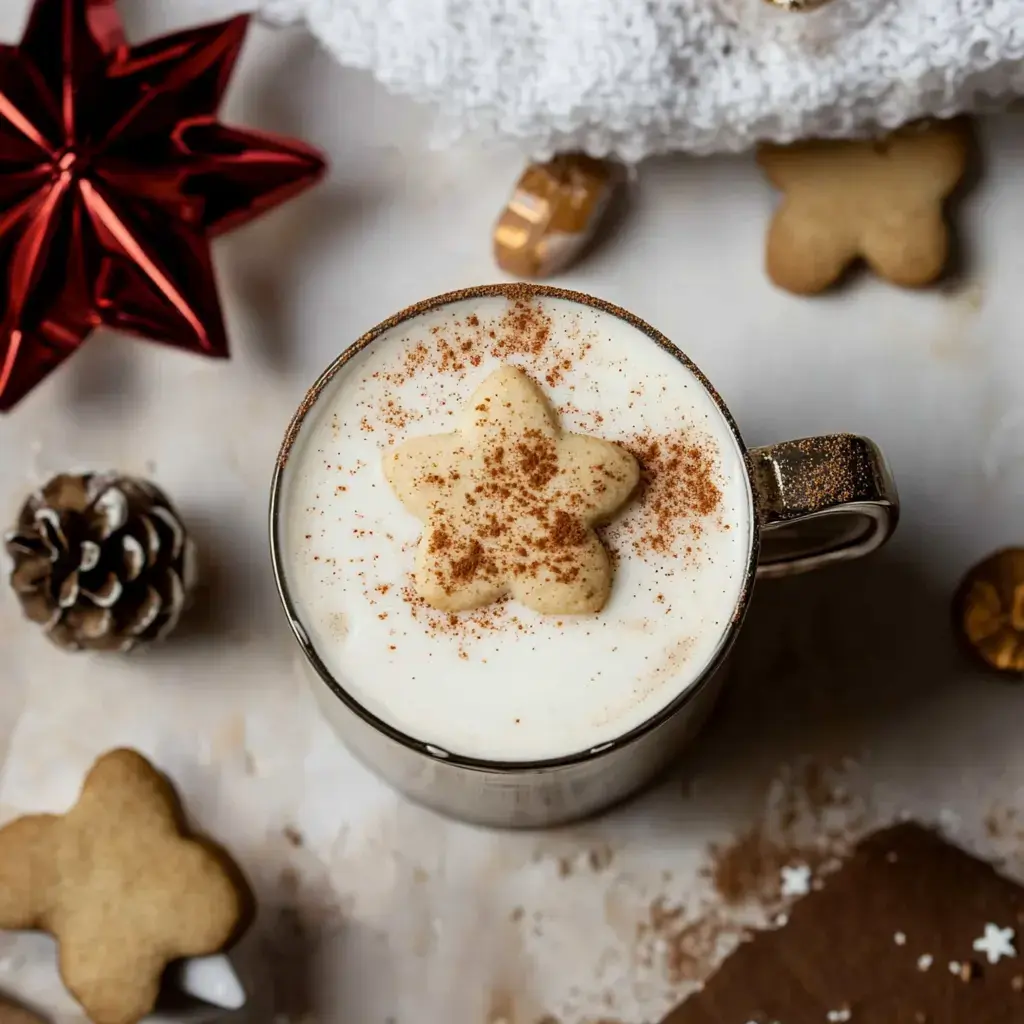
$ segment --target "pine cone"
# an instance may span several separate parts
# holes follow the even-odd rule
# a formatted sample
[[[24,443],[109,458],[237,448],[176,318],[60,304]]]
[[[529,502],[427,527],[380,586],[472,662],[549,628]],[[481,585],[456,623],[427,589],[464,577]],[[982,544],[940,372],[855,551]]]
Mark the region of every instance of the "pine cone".
[[[114,474],[59,474],[25,502],[15,529],[5,537],[5,546],[13,562],[10,582],[29,620],[41,624],[51,640],[67,650],[129,651],[138,644],[164,637],[176,626],[194,582],[195,552],[182,524],[166,496],[151,483]]]

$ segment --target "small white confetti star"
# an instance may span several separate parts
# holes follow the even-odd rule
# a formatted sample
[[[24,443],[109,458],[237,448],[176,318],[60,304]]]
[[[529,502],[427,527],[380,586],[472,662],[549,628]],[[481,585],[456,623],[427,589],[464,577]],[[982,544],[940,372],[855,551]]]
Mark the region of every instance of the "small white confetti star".
[[[973,942],[973,949],[978,952],[986,954],[989,964],[997,964],[1002,957],[1013,957],[1017,955],[1013,943],[1015,933],[1013,928],[1000,928],[992,923],[986,923],[984,935]]]
[[[926,971],[933,965],[933,957],[929,954],[922,954],[917,961],[917,968],[921,971]]]
[[[781,895],[786,896],[800,896],[808,894],[811,888],[811,869],[806,865],[784,866],[781,870]]]
[[[907,940],[905,933],[901,932],[896,932],[894,935],[894,941],[896,945],[901,946],[905,945]]]
[[[951,974],[959,974],[962,964],[958,961],[949,961],[948,968]]]
[[[843,1024],[851,1020],[852,1014],[849,1008],[844,1008],[828,1011],[827,1015],[827,1021],[831,1024]]]

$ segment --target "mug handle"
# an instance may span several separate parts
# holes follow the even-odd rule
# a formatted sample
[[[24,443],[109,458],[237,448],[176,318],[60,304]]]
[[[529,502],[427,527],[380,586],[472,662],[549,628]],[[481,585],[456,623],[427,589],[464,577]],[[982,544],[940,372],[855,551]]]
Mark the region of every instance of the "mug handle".
[[[882,453],[870,439],[850,434],[834,434],[784,442],[748,451],[756,514],[761,536],[757,578],[775,578],[805,572],[825,565],[866,555],[886,542],[895,529],[900,514],[897,490]]]

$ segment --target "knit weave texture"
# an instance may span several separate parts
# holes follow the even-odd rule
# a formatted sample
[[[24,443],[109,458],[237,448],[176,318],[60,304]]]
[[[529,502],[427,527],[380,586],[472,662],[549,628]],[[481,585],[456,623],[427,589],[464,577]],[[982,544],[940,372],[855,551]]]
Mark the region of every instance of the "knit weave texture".
[[[343,65],[368,69],[390,89],[433,105],[438,111],[438,140],[446,144],[463,137],[512,139],[531,155],[542,158],[555,151],[583,149],[597,156],[615,154],[631,162],[661,151],[736,151],[765,140],[785,142],[800,137],[843,137],[895,126],[922,116],[945,116],[990,106],[1024,91],[1024,0],[834,0],[812,12],[792,13],[761,0],[262,0],[262,15],[277,23],[303,21]]]

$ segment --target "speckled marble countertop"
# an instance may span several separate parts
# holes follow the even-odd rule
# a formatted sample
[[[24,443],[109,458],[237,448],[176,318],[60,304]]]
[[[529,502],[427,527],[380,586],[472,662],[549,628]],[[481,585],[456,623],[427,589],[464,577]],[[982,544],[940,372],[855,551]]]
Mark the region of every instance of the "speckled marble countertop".
[[[657,160],[643,167],[630,212],[612,242],[560,282],[626,305],[674,338],[721,389],[750,445],[845,428],[873,436],[889,454],[905,513],[895,543],[868,563],[760,587],[738,650],[732,689],[707,733],[660,788],[604,819],[553,833],[502,835],[452,824],[405,803],[353,762],[321,721],[298,675],[295,647],[279,609],[266,550],[266,501],[272,462],[286,422],[308,384],[350,339],[390,313],[429,294],[497,278],[489,256],[490,228],[520,168],[514,155],[429,151],[426,115],[332,64],[305,36],[254,28],[224,112],[230,120],[304,136],[327,150],[333,167],[324,186],[217,244],[216,258],[235,357],[221,364],[102,334],[0,423],[0,506],[11,519],[26,492],[55,470],[92,466],[153,476],[175,499],[204,552],[207,569],[199,616],[163,649],[127,659],[64,656],[22,622],[12,595],[0,599],[2,814],[67,807],[90,760],[116,743],[143,749],[177,780],[197,823],[224,841],[246,866],[261,900],[261,920],[236,957],[254,993],[245,1019],[369,1024],[511,1024],[654,1021],[706,971],[734,921],[757,918],[763,904],[715,911],[709,843],[725,843],[766,817],[787,829],[842,832],[907,811],[933,821],[1024,875],[1024,840],[1014,836],[1013,809],[1024,811],[1024,691],[975,674],[956,653],[947,627],[949,597],[961,572],[990,548],[1024,541],[1024,353],[1021,337],[1020,252],[1024,230],[1024,116],[1008,115],[983,124],[984,173],[959,214],[966,259],[962,281],[936,293],[906,294],[864,278],[836,297],[801,301],[771,289],[760,270],[762,238],[773,195],[749,159]],[[68,1022],[77,1018],[52,977],[52,953],[44,940],[7,937],[0,948],[0,989],[23,993]],[[140,37],[238,8],[218,0],[159,5],[123,0],[129,31]],[[821,801],[798,782],[803,762],[832,765],[846,797]],[[0,35],[16,39],[26,4],[0,2]],[[778,809],[792,798],[802,805],[795,817]]]

